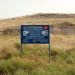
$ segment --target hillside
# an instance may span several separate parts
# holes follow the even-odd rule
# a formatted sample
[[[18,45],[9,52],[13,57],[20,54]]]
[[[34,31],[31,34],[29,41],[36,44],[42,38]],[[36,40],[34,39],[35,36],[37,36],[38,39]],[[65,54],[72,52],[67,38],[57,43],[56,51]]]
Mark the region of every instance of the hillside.
[[[71,36],[71,34],[75,35],[75,14],[33,14],[35,15],[25,16],[13,18],[8,19],[0,20],[0,34],[4,33],[2,32],[12,33],[10,32],[14,33],[16,30],[16,32],[19,31],[20,27],[20,25],[25,24],[47,24],[51,25],[51,33],[56,34],[70,34]]]
[[[0,32],[5,30],[6,29],[14,29],[12,30],[19,28],[17,29],[21,28],[19,26],[23,24],[48,24],[52,26],[52,27],[55,26],[53,27],[58,26],[57,28],[59,29],[56,30],[60,30],[62,26],[63,29],[64,25],[65,25],[66,28],[68,25],[68,31],[70,29],[72,31],[72,27],[74,27],[73,30],[74,31],[75,26],[74,28],[75,24],[75,14],[33,14],[35,15],[25,16],[19,17],[7,19],[0,20]],[[59,26],[60,26],[61,27],[59,27]],[[54,33],[54,30],[53,31]],[[62,30],[62,32],[63,32],[63,31]],[[72,32],[72,33],[73,33],[74,32]]]
[[[75,14],[34,14],[36,15],[24,16],[15,18],[5,19],[4,20],[0,20],[0,75],[75,75]],[[50,55],[51,53],[50,59],[48,53],[49,55],[48,45],[44,44],[39,45],[37,44],[23,44],[23,50],[21,50],[21,45],[20,28],[21,24],[27,24],[25,23],[30,24],[49,24],[50,26],[50,32],[51,30],[50,37]]]
[[[33,14],[35,15],[25,16],[19,17],[7,19],[0,20],[0,28],[5,28],[9,26],[11,27],[12,26],[21,26],[19,25],[27,23],[34,24],[46,24],[55,25],[65,22],[69,22],[75,24],[75,14]]]

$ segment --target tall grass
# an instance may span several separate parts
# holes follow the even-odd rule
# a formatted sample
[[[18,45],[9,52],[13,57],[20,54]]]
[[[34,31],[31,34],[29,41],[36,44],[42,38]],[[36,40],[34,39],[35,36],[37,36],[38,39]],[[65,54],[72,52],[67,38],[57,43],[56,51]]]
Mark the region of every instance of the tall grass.
[[[15,43],[15,47],[16,51],[14,52],[9,52],[11,51],[6,48],[4,48],[0,54],[0,55],[3,54],[3,56],[0,56],[1,60],[0,58],[0,74],[2,74],[2,73],[6,75],[75,75],[75,48],[73,48],[69,50],[68,49],[65,53],[63,50],[55,48],[51,48],[51,56],[52,57],[48,58],[48,47],[47,45],[43,46],[45,45],[40,45],[40,49],[38,45],[23,45],[23,51],[24,52],[20,53],[20,43]]]

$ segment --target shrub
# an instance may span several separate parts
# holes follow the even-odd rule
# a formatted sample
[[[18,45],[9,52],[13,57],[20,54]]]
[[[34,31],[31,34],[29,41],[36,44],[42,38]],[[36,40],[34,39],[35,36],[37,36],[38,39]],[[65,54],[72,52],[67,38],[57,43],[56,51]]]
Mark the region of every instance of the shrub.
[[[15,42],[15,49],[16,47],[18,51],[19,50],[21,49],[21,44],[17,42],[16,44]]]

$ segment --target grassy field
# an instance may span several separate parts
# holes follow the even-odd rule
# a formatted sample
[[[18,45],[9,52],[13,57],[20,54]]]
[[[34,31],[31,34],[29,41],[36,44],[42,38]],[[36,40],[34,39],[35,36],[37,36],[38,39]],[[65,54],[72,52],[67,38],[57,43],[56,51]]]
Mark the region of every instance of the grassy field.
[[[31,45],[23,45],[23,51],[21,51],[20,46],[20,37],[18,36],[2,35],[4,36],[0,36],[0,74],[4,73],[4,75],[75,75],[75,43],[74,46],[71,46],[71,39],[72,40],[73,40],[75,39],[70,36],[65,36],[61,35],[59,38],[57,34],[55,37],[52,34],[51,37],[51,56],[49,59],[48,54],[48,45],[35,45],[37,44]],[[63,43],[62,42],[64,42],[64,39],[66,39],[65,43]],[[66,43],[67,45],[68,46],[70,47],[67,47],[66,48]],[[70,43],[68,43],[66,42],[69,41]],[[58,44],[60,42],[62,43],[60,44]],[[61,40],[62,38],[62,41]]]
[[[12,32],[11,34],[11,32],[4,34],[0,34],[0,75],[75,75],[75,36],[74,32],[72,35],[71,32],[75,31],[74,30],[74,28],[72,31],[72,27],[69,31],[71,31],[70,34],[69,35],[67,34],[60,34],[62,33],[58,34],[57,33],[55,34],[51,33],[50,36],[50,48],[51,52],[50,53],[51,55],[49,59],[49,54],[48,45],[43,45],[45,44],[37,45],[35,44],[31,45],[25,44],[23,45],[23,49],[21,52],[20,36],[18,35],[12,35],[12,33],[14,34],[17,32]],[[43,16],[42,14],[40,18],[40,14],[38,18],[38,16],[34,17],[36,16],[26,17],[16,18],[4,20],[0,20],[0,30],[1,32],[3,28],[11,27],[12,28],[14,26],[19,26],[19,25],[24,23],[41,24],[41,23],[48,24],[53,24],[51,25],[56,26],[60,24],[63,29],[62,25],[63,26],[62,23],[67,22],[71,22],[69,24],[71,23],[75,25],[75,17],[70,15],[66,15],[62,18],[56,18],[56,14],[53,19],[51,15],[50,14],[50,18],[48,15]],[[66,16],[70,16],[72,17],[63,18]],[[67,23],[66,23],[66,27],[67,29],[68,28]],[[65,33],[66,31],[66,29],[65,28]]]

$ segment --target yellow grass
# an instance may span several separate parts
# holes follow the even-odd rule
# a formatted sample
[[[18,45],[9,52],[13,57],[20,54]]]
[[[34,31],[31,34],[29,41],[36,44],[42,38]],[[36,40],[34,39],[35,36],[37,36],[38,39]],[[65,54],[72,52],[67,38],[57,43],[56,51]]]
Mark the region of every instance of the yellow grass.
[[[75,35],[67,35],[55,34],[56,35],[52,34],[50,36],[50,46],[53,48],[57,48],[65,50],[75,47]],[[14,44],[18,42],[20,43],[20,36],[13,36],[7,35],[4,35],[0,36],[0,50],[5,47],[7,47],[14,48]],[[39,46],[41,46],[43,49],[48,46],[46,45],[42,45],[44,44],[40,45],[35,45],[37,46],[33,45],[29,45],[31,49],[32,48],[36,47],[36,46],[40,48]]]

